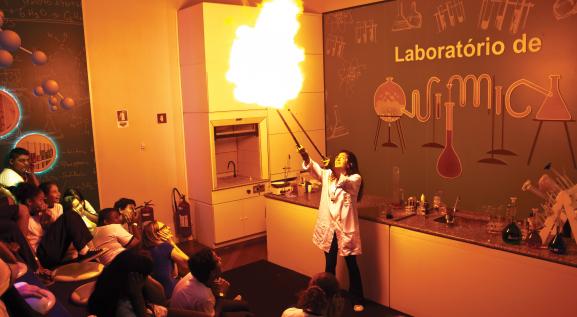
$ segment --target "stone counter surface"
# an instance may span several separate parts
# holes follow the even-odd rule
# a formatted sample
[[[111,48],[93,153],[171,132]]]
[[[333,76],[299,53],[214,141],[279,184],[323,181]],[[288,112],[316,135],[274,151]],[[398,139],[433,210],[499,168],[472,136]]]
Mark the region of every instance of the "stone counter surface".
[[[458,212],[456,220],[454,225],[449,225],[435,221],[440,215],[435,213],[424,216],[409,214],[399,210],[392,213],[393,219],[387,219],[381,211],[386,204],[382,197],[370,196],[366,195],[358,206],[360,219],[376,222],[433,235],[517,254],[565,265],[577,267],[577,246],[573,240],[568,238],[564,240],[567,246],[567,254],[563,255],[555,254],[546,249],[535,249],[528,247],[524,242],[520,245],[514,245],[503,242],[500,233],[488,233],[485,226],[487,221],[479,213],[471,212]],[[266,194],[267,198],[278,200],[311,208],[317,209],[320,201],[320,192],[316,192],[290,197]]]

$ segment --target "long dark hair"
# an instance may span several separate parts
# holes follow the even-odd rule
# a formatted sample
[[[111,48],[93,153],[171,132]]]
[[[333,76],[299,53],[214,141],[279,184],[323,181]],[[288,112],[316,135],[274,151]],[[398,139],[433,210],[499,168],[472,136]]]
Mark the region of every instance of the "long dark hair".
[[[327,317],[339,317],[343,315],[342,306],[344,299],[338,281],[335,276],[331,273],[326,272],[322,272],[314,275],[310,280],[308,286],[310,288],[314,286],[319,287],[323,291],[327,301],[326,314]]]
[[[333,158],[330,162],[328,168],[334,171],[334,163],[336,156],[341,153],[345,153],[347,155],[347,159],[348,163],[345,169],[346,171],[346,175],[350,175],[357,174],[361,175],[361,182],[358,193],[357,197],[357,201],[360,201],[362,199],[364,191],[364,181],[360,172],[357,156],[352,152],[348,150],[340,150]]]
[[[299,298],[297,303],[297,307],[310,314],[321,316],[325,315],[327,308],[328,304],[328,300],[326,296],[324,291],[318,286],[309,286],[308,288],[300,293]]]
[[[119,300],[128,297],[129,273],[132,272],[141,273],[146,277],[150,275],[153,269],[153,261],[147,254],[139,250],[129,249],[117,255],[107,268],[106,266],[98,278],[93,292],[88,301],[88,311],[92,314],[103,317],[116,316],[116,312]]]

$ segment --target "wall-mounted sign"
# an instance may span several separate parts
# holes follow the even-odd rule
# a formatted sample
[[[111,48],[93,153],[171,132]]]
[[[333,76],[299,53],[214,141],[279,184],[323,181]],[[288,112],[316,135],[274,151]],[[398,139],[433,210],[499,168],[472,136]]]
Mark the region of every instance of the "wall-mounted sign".
[[[13,132],[17,127],[20,121],[21,113],[18,101],[15,96],[11,94],[8,90],[0,89],[0,139],[5,138]]]
[[[15,142],[15,147],[27,149],[30,153],[30,159],[34,167],[34,173],[42,173],[51,169],[54,165],[57,159],[57,148],[55,142],[49,137],[40,133],[30,133],[23,136]]]
[[[118,128],[127,128],[129,125],[127,110],[119,110],[116,112],[117,120],[117,124]]]

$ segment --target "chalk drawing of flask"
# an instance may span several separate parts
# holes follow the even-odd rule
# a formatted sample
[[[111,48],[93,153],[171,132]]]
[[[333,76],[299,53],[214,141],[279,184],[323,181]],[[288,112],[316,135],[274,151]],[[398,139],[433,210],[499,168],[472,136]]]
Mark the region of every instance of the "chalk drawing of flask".
[[[441,177],[449,179],[455,178],[461,175],[462,167],[460,159],[453,147],[453,139],[454,135],[453,130],[453,111],[455,103],[450,101],[450,98],[449,101],[445,102],[446,118],[446,138],[445,147],[439,156],[437,162],[437,172]]]

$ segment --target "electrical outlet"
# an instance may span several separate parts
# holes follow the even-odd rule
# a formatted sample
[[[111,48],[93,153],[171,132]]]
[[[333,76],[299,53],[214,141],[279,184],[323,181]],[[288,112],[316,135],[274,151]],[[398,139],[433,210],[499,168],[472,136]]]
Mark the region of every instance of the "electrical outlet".
[[[253,193],[260,193],[265,191],[265,185],[263,184],[258,184],[253,186]]]

